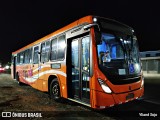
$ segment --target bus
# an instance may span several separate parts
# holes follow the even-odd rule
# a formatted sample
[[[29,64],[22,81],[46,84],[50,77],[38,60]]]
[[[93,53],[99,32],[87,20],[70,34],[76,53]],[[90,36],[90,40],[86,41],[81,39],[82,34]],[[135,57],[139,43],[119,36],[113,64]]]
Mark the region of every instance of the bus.
[[[19,84],[25,83],[31,86],[36,89],[49,93],[50,97],[56,101],[59,101],[63,99],[67,99],[90,107],[94,109],[103,109],[128,102],[139,98],[143,96],[144,92],[144,80],[140,58],[139,53],[138,42],[134,30],[130,27],[126,25],[115,20],[97,16],[90,15],[79,19],[72,23],[30,44],[12,53],[12,69],[11,74],[13,79],[17,80]]]

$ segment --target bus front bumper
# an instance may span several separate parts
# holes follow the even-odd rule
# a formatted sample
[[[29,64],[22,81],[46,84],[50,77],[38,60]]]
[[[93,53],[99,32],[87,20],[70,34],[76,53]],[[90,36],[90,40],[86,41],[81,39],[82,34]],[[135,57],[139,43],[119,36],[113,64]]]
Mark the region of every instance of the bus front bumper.
[[[139,89],[128,92],[120,93],[116,93],[108,94],[104,92],[96,91],[95,92],[96,98],[95,98],[93,103],[92,106],[93,108],[98,109],[104,109],[109,107],[113,107],[113,106],[129,102],[130,101],[132,101],[139,98],[143,96],[144,92],[144,87],[140,88]]]

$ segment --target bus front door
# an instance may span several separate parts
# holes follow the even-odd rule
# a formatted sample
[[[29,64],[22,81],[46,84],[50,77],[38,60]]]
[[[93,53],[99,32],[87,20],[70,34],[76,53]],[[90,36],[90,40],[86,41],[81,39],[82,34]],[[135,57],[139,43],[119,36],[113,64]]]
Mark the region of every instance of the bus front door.
[[[71,43],[71,51],[72,69],[72,93],[73,99],[83,102],[88,103],[90,102],[90,89],[89,84],[90,76],[89,78],[90,62],[90,40],[88,35],[80,38],[74,39],[73,39]]]

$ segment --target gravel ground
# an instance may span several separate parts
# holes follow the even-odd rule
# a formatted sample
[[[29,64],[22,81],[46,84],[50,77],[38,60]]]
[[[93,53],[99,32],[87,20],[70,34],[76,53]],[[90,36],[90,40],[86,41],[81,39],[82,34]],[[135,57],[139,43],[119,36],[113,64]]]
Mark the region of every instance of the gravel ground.
[[[60,103],[56,102],[49,98],[49,97],[48,93],[45,93],[32,88],[32,87],[25,85],[19,86],[17,82],[11,78],[10,74],[0,74],[0,119],[7,114],[3,112],[11,112],[11,118],[7,117],[3,117],[3,119],[23,119],[34,119],[40,119],[51,120],[49,119],[55,120],[59,119],[72,120],[81,120],[85,119],[92,120],[114,120],[114,118],[113,117],[109,117],[105,115],[100,113],[99,111],[95,111],[92,109],[76,103],[69,101],[65,100],[65,101]]]

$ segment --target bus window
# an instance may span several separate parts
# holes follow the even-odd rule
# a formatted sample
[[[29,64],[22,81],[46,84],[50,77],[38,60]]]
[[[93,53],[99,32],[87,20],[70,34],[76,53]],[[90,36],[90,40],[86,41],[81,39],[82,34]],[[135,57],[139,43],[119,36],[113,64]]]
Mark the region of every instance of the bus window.
[[[41,44],[41,62],[46,62],[50,59],[49,58],[50,44],[50,41],[48,41],[46,42]]]
[[[24,53],[22,51],[20,54],[20,64],[23,64],[24,62]]]
[[[38,63],[39,59],[38,55],[39,47],[40,46],[36,46],[35,48],[34,46],[34,51],[33,62],[34,64]]]
[[[89,63],[90,65],[89,60],[89,53],[90,55],[89,51],[90,52],[89,50],[90,46],[89,41],[89,37],[86,37],[82,39],[82,69],[88,72],[89,72]]]
[[[65,35],[60,36],[57,40],[57,38],[54,38],[51,42],[51,60],[63,60],[64,58],[65,53],[64,55],[65,51],[64,53],[65,49]],[[49,54],[49,49],[48,52]]]
[[[72,42],[72,66],[77,67],[75,68],[79,67],[79,58],[78,60],[79,56],[78,58],[79,52],[79,50],[78,46],[79,48],[78,44],[78,40],[76,40]]]
[[[29,49],[29,63],[32,63],[32,49],[33,48]]]
[[[45,53],[45,62],[49,61],[49,57],[50,47],[50,41],[48,41],[46,42]]]
[[[45,43],[42,43],[41,46],[41,62],[44,62],[45,60]]]
[[[58,50],[57,59],[60,60],[64,59],[64,55],[65,51],[64,53],[65,49],[65,35],[61,36],[58,38]]]
[[[20,62],[20,54],[18,52],[17,57],[17,64],[21,63]]]
[[[57,38],[54,38],[51,42],[51,60],[56,60],[57,58]]]
[[[29,49],[28,49],[23,53],[25,53],[24,62],[25,63],[29,63]]]

